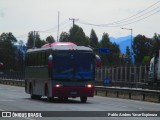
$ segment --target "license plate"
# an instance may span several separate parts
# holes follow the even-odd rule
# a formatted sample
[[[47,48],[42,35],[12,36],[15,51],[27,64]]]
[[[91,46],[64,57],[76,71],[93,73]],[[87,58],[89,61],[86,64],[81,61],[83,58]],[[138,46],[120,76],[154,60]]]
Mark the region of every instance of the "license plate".
[[[75,91],[71,91],[70,94],[75,95],[78,93]]]

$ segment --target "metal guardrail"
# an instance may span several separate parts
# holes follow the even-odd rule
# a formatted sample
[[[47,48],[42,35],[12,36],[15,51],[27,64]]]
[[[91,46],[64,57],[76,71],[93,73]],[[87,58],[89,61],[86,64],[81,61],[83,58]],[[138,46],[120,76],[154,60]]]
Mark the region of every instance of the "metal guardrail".
[[[20,80],[6,79],[1,79],[0,77],[0,84],[12,85],[16,86],[20,86],[24,87],[25,85],[25,84],[24,80]]]
[[[99,95],[103,96],[112,97],[118,98],[129,99],[139,100],[143,101],[158,102],[160,103],[160,91],[158,90],[152,90],[139,88],[135,88],[121,87],[112,87],[100,86],[96,86],[95,89],[95,95]]]
[[[95,86],[95,95],[111,97],[117,98],[130,99],[145,101],[155,102],[159,102],[160,104],[160,90],[153,90],[138,88],[119,87],[100,86]],[[24,80],[20,80],[6,79],[1,79],[0,77],[0,84],[13,85],[17,86],[21,86],[24,87],[25,85]]]

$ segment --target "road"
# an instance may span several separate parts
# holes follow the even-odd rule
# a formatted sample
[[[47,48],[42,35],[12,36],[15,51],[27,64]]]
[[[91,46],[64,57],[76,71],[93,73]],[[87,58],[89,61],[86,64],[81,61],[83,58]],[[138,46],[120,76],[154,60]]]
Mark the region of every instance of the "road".
[[[123,99],[112,98],[96,96],[93,97],[88,99],[87,103],[80,103],[80,99],[78,98],[72,98],[66,101],[60,101],[56,99],[52,102],[48,102],[46,98],[45,97],[40,100],[34,100],[30,99],[30,95],[25,93],[24,88],[22,87],[11,86],[3,85],[0,84],[0,111],[160,111],[160,105],[159,103],[155,103],[140,101],[131,100]],[[88,118],[82,117],[78,117],[76,119],[81,120],[79,119],[96,120],[119,120],[126,119],[126,120],[129,118],[127,117],[119,117],[121,118],[115,117],[86,117]],[[147,117],[149,118],[143,117],[136,118],[134,117],[130,117],[129,119],[132,120],[159,120],[158,116],[153,118],[151,117]],[[0,118],[2,120],[17,120],[21,119],[26,120],[43,120],[44,118],[19,118],[20,119],[14,118]],[[62,120],[73,120],[76,118],[72,117],[66,117],[68,118],[62,117],[53,117],[55,118],[53,119]],[[48,117],[44,119],[52,120],[53,118]]]

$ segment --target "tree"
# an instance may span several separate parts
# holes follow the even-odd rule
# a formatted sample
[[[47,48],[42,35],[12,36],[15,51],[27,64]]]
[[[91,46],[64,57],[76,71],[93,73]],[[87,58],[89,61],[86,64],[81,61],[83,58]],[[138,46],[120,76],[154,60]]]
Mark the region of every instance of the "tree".
[[[132,62],[131,54],[129,46],[127,46],[126,49],[126,62],[129,64],[133,63]]]
[[[94,30],[92,28],[89,40],[91,48],[92,47],[93,48],[97,48],[98,46],[98,38]]]
[[[0,37],[0,42],[1,46],[0,51],[0,61],[4,63],[5,67],[8,69],[14,68],[15,58],[15,50],[16,50],[13,43],[16,42],[17,42],[17,41],[13,34],[9,32],[10,33],[2,33]]]
[[[62,42],[70,42],[69,35],[67,32],[62,32],[60,36],[60,37],[59,41]]]
[[[49,35],[46,39],[46,43],[47,42],[50,44],[54,42],[55,42],[55,41],[54,37],[50,35],[50,37]]]
[[[155,33],[153,38],[153,42],[152,46],[153,44],[153,49],[152,53],[156,51],[160,50],[160,34]]]
[[[35,45],[36,48],[41,48],[41,46],[43,46],[46,42],[40,39],[40,34],[39,36],[38,32],[36,32]]]
[[[27,44],[27,49],[34,48],[35,47],[39,48],[47,42],[41,40],[40,38],[40,34],[39,36],[38,32],[35,32],[35,35],[34,32],[34,31],[30,32],[29,31]],[[34,47],[34,45],[35,45],[35,46]]]
[[[108,33],[104,33],[102,37],[102,39],[99,44],[100,44],[100,47],[103,48],[109,48],[111,52],[112,53],[106,54],[100,54],[101,60],[102,58],[102,63],[104,66],[109,65],[118,65],[120,61],[119,54],[120,56],[120,52],[119,45],[118,45],[115,43],[110,42],[109,36]]]
[[[100,47],[104,48],[107,47],[109,48],[111,45],[111,44],[108,33],[103,33],[102,40],[100,42]]]
[[[1,42],[6,41],[13,42],[17,42],[16,38],[14,36],[11,32],[7,33],[2,33],[0,37],[0,40]]]
[[[151,55],[152,47],[152,40],[151,39],[146,37],[143,35],[137,35],[134,39],[132,49],[133,47],[134,56],[135,60],[135,64],[140,65],[141,65],[143,60],[144,56],[150,56]]]
[[[143,61],[142,59],[142,64],[145,65],[149,65],[150,63],[151,57],[149,56],[144,56]]]
[[[75,25],[70,29],[69,34],[70,32],[69,40],[74,43],[78,45],[79,46],[88,46],[89,45],[89,41],[87,37],[85,35],[85,33],[84,33],[82,28],[76,25]]]
[[[28,40],[26,46],[27,44],[27,49],[33,48],[34,40],[34,32],[29,32],[28,35]]]

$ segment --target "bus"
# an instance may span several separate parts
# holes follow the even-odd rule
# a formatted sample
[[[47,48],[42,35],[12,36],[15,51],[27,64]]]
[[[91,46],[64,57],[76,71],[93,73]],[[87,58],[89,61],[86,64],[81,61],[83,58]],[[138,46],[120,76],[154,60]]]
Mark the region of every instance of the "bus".
[[[94,54],[92,49],[88,47],[80,46],[75,45],[74,43],[66,42],[56,42],[54,43],[45,45],[40,48],[36,48],[27,50],[26,55],[25,77],[25,92],[31,95],[31,99],[38,99],[42,97],[43,96],[47,96],[47,99],[50,101],[54,99],[54,97],[58,97],[60,99],[65,99],[79,97],[82,103],[86,103],[87,99],[87,97],[93,97],[94,95],[94,91],[95,69],[95,54]]]

